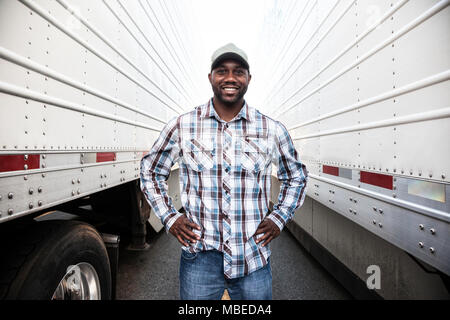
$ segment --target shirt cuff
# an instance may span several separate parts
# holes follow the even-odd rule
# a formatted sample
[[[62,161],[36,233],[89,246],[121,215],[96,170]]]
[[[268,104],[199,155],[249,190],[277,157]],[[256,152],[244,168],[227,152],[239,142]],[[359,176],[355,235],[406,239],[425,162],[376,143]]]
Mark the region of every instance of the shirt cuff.
[[[162,222],[166,230],[166,234],[167,232],[168,234],[171,227],[176,220],[183,215],[183,214],[177,211],[175,211],[173,212],[168,214],[166,218]]]
[[[279,211],[272,211],[266,218],[270,219],[272,221],[279,227],[281,233],[287,221],[285,221]]]

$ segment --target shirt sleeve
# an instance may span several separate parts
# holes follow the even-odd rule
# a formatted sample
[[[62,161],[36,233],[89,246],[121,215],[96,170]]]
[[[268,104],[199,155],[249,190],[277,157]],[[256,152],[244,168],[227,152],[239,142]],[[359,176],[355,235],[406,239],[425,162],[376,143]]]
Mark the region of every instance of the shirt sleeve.
[[[275,151],[273,155],[273,163],[278,167],[277,176],[281,183],[280,192],[277,201],[279,202],[274,205],[273,211],[266,217],[270,219],[282,230],[286,224],[291,220],[296,210],[303,204],[305,197],[308,178],[308,173],[305,165],[300,160],[291,138],[286,128],[278,121],[277,126],[275,142],[276,144]]]
[[[179,154],[180,150],[178,142],[177,117],[168,122],[161,132],[149,153],[144,156],[141,161],[140,172],[140,186],[148,202],[157,216],[165,227],[167,233],[172,225],[182,214],[178,212],[174,206],[171,198],[168,193],[168,186],[167,181],[170,175],[173,164],[179,160]]]

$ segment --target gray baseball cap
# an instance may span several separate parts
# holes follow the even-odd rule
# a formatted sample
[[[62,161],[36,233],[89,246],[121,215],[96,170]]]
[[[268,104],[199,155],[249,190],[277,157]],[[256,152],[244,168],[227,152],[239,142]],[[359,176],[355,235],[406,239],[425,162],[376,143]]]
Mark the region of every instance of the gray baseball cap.
[[[214,52],[211,59],[212,62],[211,67],[211,71],[218,66],[220,62],[229,59],[235,60],[240,62],[242,66],[249,70],[248,58],[246,53],[242,49],[238,48],[235,44],[229,43],[222,47],[221,47]]]

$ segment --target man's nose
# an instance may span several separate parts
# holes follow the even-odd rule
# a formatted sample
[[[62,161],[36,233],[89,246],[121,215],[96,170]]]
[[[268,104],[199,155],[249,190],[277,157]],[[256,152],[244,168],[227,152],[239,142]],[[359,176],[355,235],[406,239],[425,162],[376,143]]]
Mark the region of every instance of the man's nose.
[[[236,82],[236,78],[235,75],[234,75],[232,70],[230,70],[230,71],[226,73],[224,80],[226,82]]]

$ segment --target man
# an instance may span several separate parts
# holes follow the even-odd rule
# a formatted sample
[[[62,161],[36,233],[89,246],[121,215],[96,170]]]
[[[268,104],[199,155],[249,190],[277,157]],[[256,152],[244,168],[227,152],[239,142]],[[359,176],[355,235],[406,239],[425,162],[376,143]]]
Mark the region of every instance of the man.
[[[268,244],[279,235],[286,223],[291,220],[296,209],[304,202],[307,179],[307,169],[300,161],[287,130],[281,123],[269,118],[247,104],[244,99],[251,78],[247,56],[242,50],[230,43],[214,51],[209,79],[214,95],[207,103],[169,121],[150,151],[141,161],[141,187],[148,201],[168,232],[174,235],[183,246],[180,264],[180,299],[220,299],[226,287],[231,299],[272,299],[272,276],[269,257],[271,253]],[[175,209],[167,192],[167,181],[172,166],[175,162],[179,163],[181,199],[185,212],[181,213]],[[282,182],[277,204],[269,214],[272,163],[278,167],[277,176]]]

